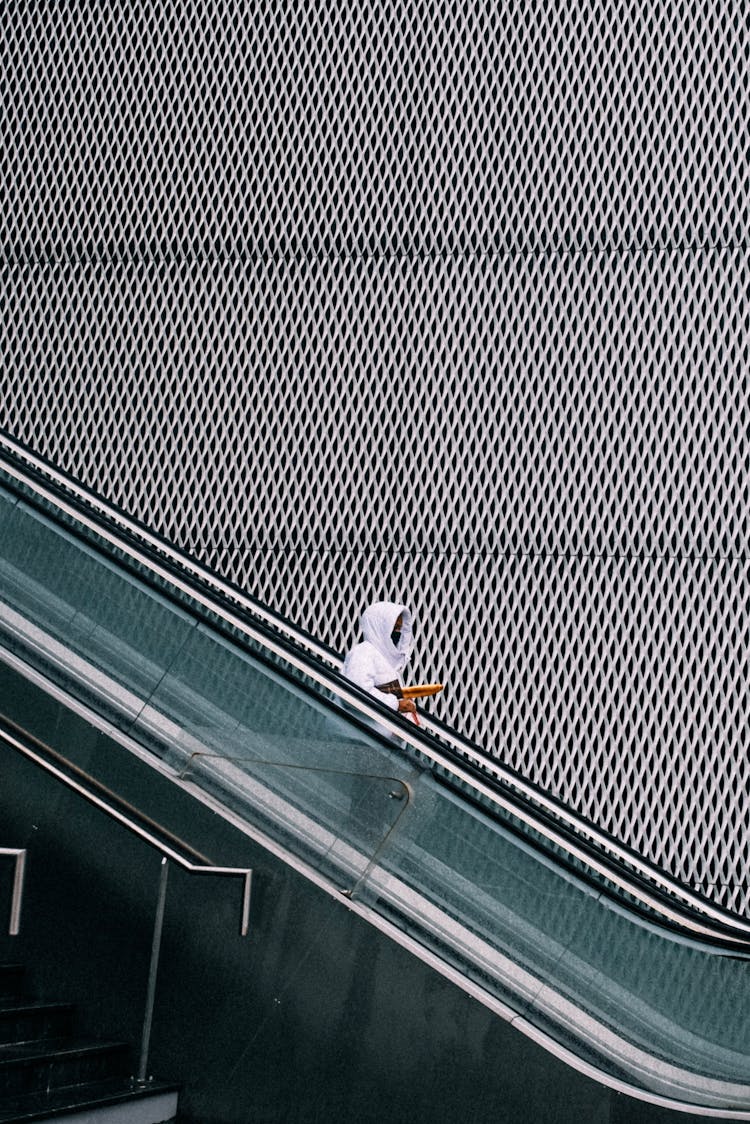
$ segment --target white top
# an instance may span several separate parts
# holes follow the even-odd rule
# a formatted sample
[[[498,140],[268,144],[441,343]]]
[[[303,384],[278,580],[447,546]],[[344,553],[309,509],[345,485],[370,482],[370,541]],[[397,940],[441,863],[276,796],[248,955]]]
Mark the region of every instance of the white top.
[[[364,689],[394,710],[398,709],[398,697],[377,690],[378,686],[397,680],[402,685],[401,675],[412,648],[412,617],[410,611],[405,605],[384,601],[369,606],[362,614],[360,623],[364,639],[352,648],[344,660],[342,672],[348,679]],[[400,614],[402,618],[401,636],[396,646],[391,639],[395,623]]]

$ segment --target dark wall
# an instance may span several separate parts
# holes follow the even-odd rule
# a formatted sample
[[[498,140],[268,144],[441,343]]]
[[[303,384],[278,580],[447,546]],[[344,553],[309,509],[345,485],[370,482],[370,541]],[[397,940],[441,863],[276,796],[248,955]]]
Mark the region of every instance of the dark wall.
[[[412,1124],[653,1124],[681,1119],[611,1093],[557,1061],[352,912],[140,762],[69,714],[56,718],[21,680],[5,672],[0,681],[6,708],[27,717],[38,734],[67,743],[78,760],[219,863],[253,867],[256,873],[249,936],[239,936],[240,882],[171,871],[149,1068],[156,1076],[183,1081],[180,1124],[294,1124],[402,1121]],[[0,957],[28,964],[36,990],[45,997],[78,1001],[82,1026],[96,1035],[139,1043],[160,858],[132,836],[8,749],[0,757],[1,845],[28,847],[29,859],[21,936],[0,939]]]

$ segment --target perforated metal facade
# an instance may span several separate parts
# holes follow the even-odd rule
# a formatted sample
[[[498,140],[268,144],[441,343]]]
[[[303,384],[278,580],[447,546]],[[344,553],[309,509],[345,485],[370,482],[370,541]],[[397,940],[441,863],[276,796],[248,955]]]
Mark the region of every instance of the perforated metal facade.
[[[732,0],[456,3],[259,4],[204,2],[97,5],[8,1],[0,9],[0,224],[2,308],[0,425],[343,651],[355,638],[357,613],[374,596],[405,597],[419,621],[415,677],[443,678],[450,686],[434,710],[459,729],[685,879],[741,910],[750,910],[748,875],[748,556],[750,468],[748,429],[749,16]]]

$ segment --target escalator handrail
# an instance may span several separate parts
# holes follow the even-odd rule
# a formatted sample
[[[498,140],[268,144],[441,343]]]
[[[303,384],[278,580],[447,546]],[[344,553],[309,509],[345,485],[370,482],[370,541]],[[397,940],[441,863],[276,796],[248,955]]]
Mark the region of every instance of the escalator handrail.
[[[424,721],[419,729],[408,724],[337,673],[332,651],[210,570],[0,430],[0,464],[5,472],[168,583],[172,584],[232,627],[273,651],[368,719],[372,719],[488,800],[582,862],[668,921],[705,940],[750,942],[750,923],[705,899],[543,791],[444,726]],[[468,773],[454,757],[443,754],[424,733],[425,729],[452,744],[456,753],[474,767]],[[661,893],[679,901],[690,916],[669,906],[648,884],[656,885]],[[232,610],[235,605],[262,622],[260,629]],[[477,776],[477,768],[490,780],[511,790],[508,795]],[[558,833],[547,817],[562,821],[563,833]],[[602,862],[595,848],[610,856],[609,862]],[[187,582],[177,571],[187,571],[192,580]],[[623,868],[614,871],[611,859]]]

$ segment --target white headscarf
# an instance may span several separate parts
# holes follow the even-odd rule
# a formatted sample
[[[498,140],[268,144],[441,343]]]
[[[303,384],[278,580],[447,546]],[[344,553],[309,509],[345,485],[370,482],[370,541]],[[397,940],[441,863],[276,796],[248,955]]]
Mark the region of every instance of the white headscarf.
[[[385,659],[392,663],[399,672],[404,668],[412,648],[413,643],[411,611],[404,605],[387,601],[380,601],[369,606],[361,615],[360,622],[364,639],[375,647]],[[402,627],[398,645],[394,646],[391,636],[394,630],[395,623],[400,614],[402,618]]]

